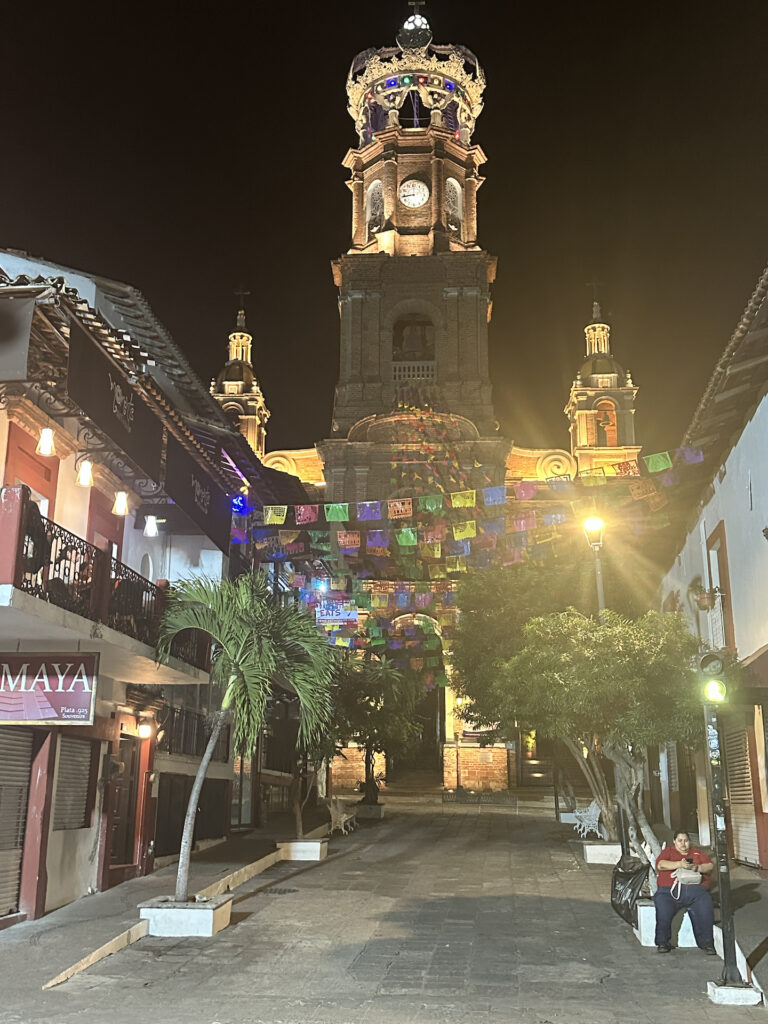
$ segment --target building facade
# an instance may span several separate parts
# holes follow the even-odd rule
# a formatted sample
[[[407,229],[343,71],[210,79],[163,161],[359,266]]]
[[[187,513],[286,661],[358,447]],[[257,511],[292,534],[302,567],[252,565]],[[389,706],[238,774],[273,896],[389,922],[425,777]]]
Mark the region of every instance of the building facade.
[[[154,661],[157,628],[168,583],[200,572],[215,580],[240,570],[244,562],[233,529],[232,499],[246,489],[249,501],[281,500],[281,479],[294,495],[295,480],[264,468],[196,377],[139,292],[129,286],[12,252],[0,251],[0,466],[2,470],[0,552],[0,926],[42,914],[87,893],[152,870],[156,858],[175,854],[179,847],[182,807],[207,739],[208,648],[196,634],[180,638],[174,658],[159,668]],[[217,749],[201,803],[197,839],[218,838],[228,831],[233,762],[226,735]]]
[[[680,509],[680,537],[673,564],[664,577],[661,591],[664,610],[681,610],[704,647],[728,651],[744,664],[746,672],[740,689],[729,694],[729,702],[722,712],[729,813],[734,858],[746,864],[768,868],[768,787],[766,781],[766,716],[768,701],[768,621],[765,614],[768,586],[768,478],[765,455],[768,432],[768,269],[762,276],[748,306],[717,365],[684,438],[683,446],[702,451],[695,500]],[[708,842],[710,821],[703,754],[696,759],[699,831],[703,842]],[[678,751],[672,746],[665,753],[666,805],[673,808],[679,799]]]

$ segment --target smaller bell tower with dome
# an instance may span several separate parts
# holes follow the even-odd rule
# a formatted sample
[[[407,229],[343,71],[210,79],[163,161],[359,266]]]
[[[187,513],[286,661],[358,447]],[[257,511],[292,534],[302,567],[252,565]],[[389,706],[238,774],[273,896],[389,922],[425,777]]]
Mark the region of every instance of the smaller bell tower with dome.
[[[266,444],[266,424],[270,416],[262,391],[255,377],[252,362],[252,335],[247,332],[245,310],[241,307],[238,312],[234,331],[229,336],[229,359],[212,384],[209,391],[245,438],[260,460],[264,459]]]
[[[604,320],[599,301],[593,301],[592,321],[585,327],[586,345],[586,357],[571,387],[569,399],[564,411],[568,418],[572,452],[580,472],[588,471],[636,460],[641,449],[635,442],[634,418],[637,389],[632,380],[630,372],[624,370],[611,354],[610,327]]]

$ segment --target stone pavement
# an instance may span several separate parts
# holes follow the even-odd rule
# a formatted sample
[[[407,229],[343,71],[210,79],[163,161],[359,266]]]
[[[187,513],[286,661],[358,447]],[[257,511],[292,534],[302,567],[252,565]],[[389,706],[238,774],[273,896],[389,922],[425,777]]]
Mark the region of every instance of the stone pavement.
[[[573,830],[542,816],[460,807],[446,809],[404,802],[390,803],[391,817],[332,842],[329,860],[314,868],[282,862],[237,891],[231,928],[212,939],[144,939],[45,994],[39,986],[57,972],[50,962],[60,958],[70,927],[59,913],[0,934],[0,1024],[135,1024],[136,1020],[164,1024],[548,1024],[655,1024],[685,1017],[703,1022],[766,1021],[766,1009],[716,1008],[705,998],[706,981],[719,976],[721,962],[690,949],[663,956],[639,946],[628,927],[611,911],[608,899],[610,868],[584,865],[569,842]]]

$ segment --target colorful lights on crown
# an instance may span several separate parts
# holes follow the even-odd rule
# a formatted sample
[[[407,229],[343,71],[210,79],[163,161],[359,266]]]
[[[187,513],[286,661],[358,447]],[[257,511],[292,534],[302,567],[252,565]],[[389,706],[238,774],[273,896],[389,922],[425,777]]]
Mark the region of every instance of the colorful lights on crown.
[[[409,95],[418,101],[418,109],[425,111],[425,124],[447,129],[458,140],[468,146],[477,119],[483,108],[482,96],[485,88],[485,75],[474,54],[461,45],[434,45],[428,21],[419,12],[408,17],[397,36],[397,46],[361,52],[353,61],[347,83],[350,116],[354,119],[362,147],[375,140],[376,133],[399,125],[399,113]]]

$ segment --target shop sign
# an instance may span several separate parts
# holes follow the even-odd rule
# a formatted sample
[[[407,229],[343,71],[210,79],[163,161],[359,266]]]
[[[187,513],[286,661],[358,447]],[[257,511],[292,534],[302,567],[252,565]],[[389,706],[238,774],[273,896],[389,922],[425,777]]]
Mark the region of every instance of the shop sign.
[[[205,471],[199,464],[173,436],[169,434],[167,443],[165,491],[180,507],[225,554],[229,553],[232,524],[232,509],[230,497]]]
[[[325,598],[319,601],[315,610],[316,622],[320,625],[358,629],[358,608],[356,602]]]
[[[99,658],[99,654],[75,652],[61,653],[0,653],[0,725],[93,725]]]
[[[156,482],[160,477],[163,425],[161,421],[137,393],[125,374],[103,352],[74,319],[70,329],[68,373],[67,386],[69,395],[109,438]]]

